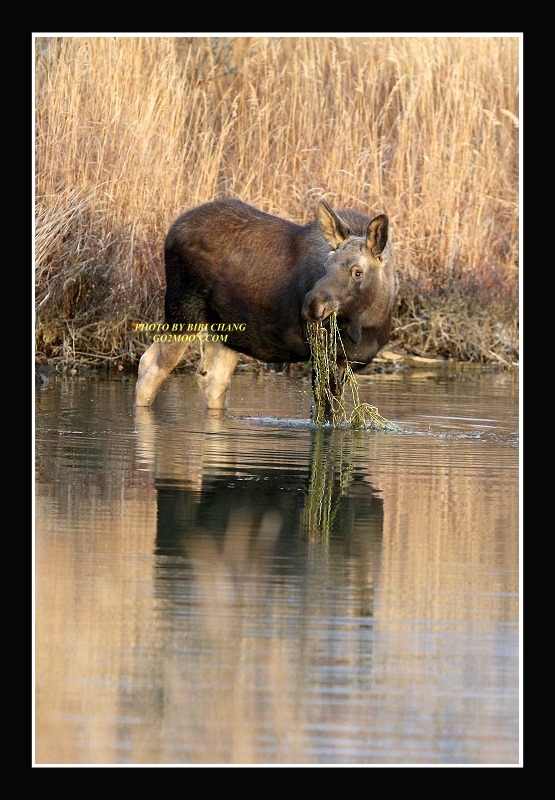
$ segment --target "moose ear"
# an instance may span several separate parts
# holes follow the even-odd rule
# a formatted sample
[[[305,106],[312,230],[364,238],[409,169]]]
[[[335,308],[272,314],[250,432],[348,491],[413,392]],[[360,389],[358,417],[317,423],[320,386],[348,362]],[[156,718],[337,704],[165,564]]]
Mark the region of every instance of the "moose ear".
[[[380,255],[384,249],[387,243],[388,233],[388,218],[385,214],[381,214],[373,219],[368,226],[366,237],[366,244],[374,256]]]
[[[323,198],[318,205],[318,222],[320,231],[322,235],[331,248],[335,249],[350,235],[351,231],[347,225],[326,202]]]

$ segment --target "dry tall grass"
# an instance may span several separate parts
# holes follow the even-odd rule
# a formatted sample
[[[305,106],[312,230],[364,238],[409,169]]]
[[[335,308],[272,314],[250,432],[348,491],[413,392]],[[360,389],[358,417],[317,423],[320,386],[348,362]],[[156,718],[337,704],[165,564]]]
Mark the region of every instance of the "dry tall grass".
[[[362,38],[278,37],[248,38],[37,37],[36,41],[36,359],[61,363],[134,363],[149,339],[132,333],[132,320],[161,321],[163,305],[163,242],[168,225],[183,210],[219,196],[236,197],[303,224],[310,218],[321,195],[333,204],[389,213],[402,286],[393,341],[417,352],[477,360],[511,362],[518,358],[518,147],[519,39],[515,37]]]

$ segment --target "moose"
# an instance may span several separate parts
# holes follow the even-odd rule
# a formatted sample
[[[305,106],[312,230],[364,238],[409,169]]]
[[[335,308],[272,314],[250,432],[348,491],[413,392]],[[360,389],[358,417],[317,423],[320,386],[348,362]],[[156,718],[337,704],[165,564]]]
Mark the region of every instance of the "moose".
[[[384,213],[372,218],[353,209],[333,210],[324,199],[319,202],[316,219],[303,226],[264,212],[236,199],[216,199],[185,212],[171,224],[165,242],[165,267],[166,281],[164,330],[173,332],[153,342],[140,359],[135,395],[136,406],[150,406],[167,377],[178,364],[195,335],[200,339],[201,355],[196,377],[209,409],[225,409],[231,377],[241,353],[267,363],[309,362],[311,355],[307,334],[307,321],[325,321],[334,311],[344,350],[338,356],[339,376],[343,374],[346,358],[355,372],[368,365],[389,339],[397,285],[392,251],[388,238],[388,218]]]

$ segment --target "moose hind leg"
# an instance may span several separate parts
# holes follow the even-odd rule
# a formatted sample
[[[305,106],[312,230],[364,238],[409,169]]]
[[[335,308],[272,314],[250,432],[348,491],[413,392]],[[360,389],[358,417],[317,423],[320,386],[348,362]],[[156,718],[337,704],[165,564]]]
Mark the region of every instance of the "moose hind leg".
[[[154,342],[145,352],[140,359],[138,371],[138,378],[135,391],[135,406],[150,406],[154,400],[164,382],[181,359],[188,345],[182,342]]]
[[[231,350],[218,342],[211,342],[201,341],[201,360],[197,369],[197,382],[204,395],[208,409],[222,409],[226,408],[227,392],[233,371],[239,358],[239,354]]]

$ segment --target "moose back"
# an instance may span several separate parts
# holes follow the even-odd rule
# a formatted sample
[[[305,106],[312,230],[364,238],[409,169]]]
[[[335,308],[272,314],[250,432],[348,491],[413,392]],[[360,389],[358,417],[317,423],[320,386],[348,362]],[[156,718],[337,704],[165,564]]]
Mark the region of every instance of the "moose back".
[[[140,359],[135,396],[137,406],[150,406],[167,377],[181,359],[194,335],[200,340],[201,356],[196,375],[208,408],[224,409],[232,373],[241,353],[266,363],[307,362],[311,355],[307,337],[306,321],[324,320],[334,311],[347,358],[354,371],[368,365],[389,339],[396,286],[393,255],[388,238],[388,218],[384,213],[372,218],[350,208],[335,211],[321,199],[315,220],[303,226],[263,212],[236,199],[224,199],[206,203],[185,213],[170,226],[165,243],[165,269],[166,275],[165,318],[167,335],[152,343]]]

